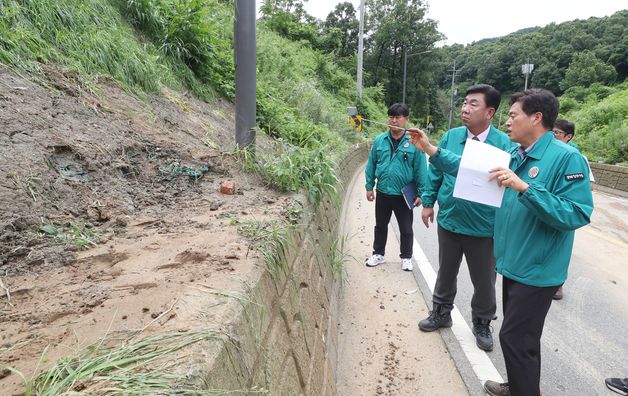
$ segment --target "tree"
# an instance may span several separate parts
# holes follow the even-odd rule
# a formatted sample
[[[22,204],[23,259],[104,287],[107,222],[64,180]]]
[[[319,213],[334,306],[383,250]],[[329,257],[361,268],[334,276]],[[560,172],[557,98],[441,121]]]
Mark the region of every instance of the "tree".
[[[434,43],[440,40],[442,36],[437,30],[436,22],[426,18],[426,7],[423,0],[367,0],[368,20],[368,27],[371,33],[366,45],[365,68],[367,72],[366,79],[368,85],[382,84],[385,91],[385,100],[387,104],[400,101],[402,97],[403,73],[403,65],[404,55],[421,52],[432,48]],[[419,56],[408,59],[407,67],[407,93],[408,103],[416,116],[420,111],[427,113],[429,106],[425,98],[429,87],[434,79],[429,68],[429,56]]]
[[[615,81],[617,74],[613,66],[605,63],[599,59],[590,51],[584,51],[574,55],[574,57],[565,74],[565,78],[560,83],[560,88],[564,90],[573,86],[580,86],[587,87],[594,83],[599,82],[605,84],[609,84]]]
[[[356,16],[356,11],[352,3],[348,2],[344,2],[336,5],[334,11],[329,13],[323,25],[323,33],[331,35],[338,36],[338,47],[333,49],[337,57],[342,58],[351,57],[357,52],[359,28],[359,22]]]
[[[269,18],[278,13],[286,13],[295,16],[297,21],[302,21],[307,14],[304,9],[304,4],[309,0],[264,0],[263,4],[260,10],[265,18]]]
[[[262,14],[262,19],[267,27],[285,37],[295,41],[304,40],[309,41],[315,49],[320,47],[319,34],[319,30],[316,19],[307,13],[304,9],[304,4],[308,0],[265,0],[260,10]]]

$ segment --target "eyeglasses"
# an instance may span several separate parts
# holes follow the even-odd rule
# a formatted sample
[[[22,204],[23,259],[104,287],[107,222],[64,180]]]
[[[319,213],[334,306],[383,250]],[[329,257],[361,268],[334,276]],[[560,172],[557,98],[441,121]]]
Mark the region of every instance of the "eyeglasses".
[[[564,131],[558,130],[554,130],[553,132],[554,136],[563,136],[567,135]]]

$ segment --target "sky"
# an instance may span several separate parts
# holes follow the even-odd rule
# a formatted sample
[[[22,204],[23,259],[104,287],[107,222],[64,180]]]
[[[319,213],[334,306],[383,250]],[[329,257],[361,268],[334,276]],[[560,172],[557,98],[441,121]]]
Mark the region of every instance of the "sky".
[[[552,22],[558,23],[576,19],[586,19],[593,16],[599,17],[611,15],[615,12],[624,9],[628,9],[628,0],[521,0],[517,1],[499,0],[426,0],[429,7],[428,17],[438,21],[438,30],[447,36],[447,40],[439,45],[467,44],[486,38],[502,36],[527,27],[544,26]],[[343,0],[309,0],[304,7],[309,14],[321,19],[326,19],[327,15]],[[361,0],[350,0],[358,10]]]

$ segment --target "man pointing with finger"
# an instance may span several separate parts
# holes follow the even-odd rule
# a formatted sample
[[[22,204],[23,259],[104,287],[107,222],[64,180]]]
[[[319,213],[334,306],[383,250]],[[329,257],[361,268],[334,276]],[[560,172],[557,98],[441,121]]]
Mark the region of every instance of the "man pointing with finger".
[[[433,295],[433,309],[430,313],[429,317],[419,322],[419,328],[424,331],[434,331],[441,327],[450,327],[452,323],[451,314],[457,290],[457,276],[464,253],[474,288],[474,293],[471,301],[473,328],[477,347],[490,352],[493,348],[493,340],[489,325],[496,311],[495,287],[495,260],[493,254],[493,230],[495,211],[494,207],[452,197],[456,177],[446,174],[430,165],[426,187],[422,195],[423,206],[422,219],[427,228],[434,219],[434,203],[438,202],[437,230],[439,245],[439,267]],[[513,146],[507,135],[491,125],[491,120],[500,104],[501,94],[490,85],[481,84],[472,86],[467,90],[460,117],[465,126],[449,130],[440,141],[439,147],[449,150],[457,154],[462,154],[467,139],[474,139],[507,151]]]
[[[521,145],[512,150],[509,168],[493,168],[490,178],[506,188],[501,207],[496,211],[494,233],[494,250],[497,272],[503,275],[503,307],[504,317],[500,333],[500,341],[508,377],[508,383],[486,382],[483,387],[491,395],[538,396],[541,370],[541,351],[540,342],[546,316],[550,307],[553,295],[566,278],[572,250],[575,230],[589,223],[593,207],[587,163],[577,150],[554,139],[552,130],[559,110],[559,102],[551,92],[541,89],[532,89],[513,94],[507,123],[511,139]],[[460,162],[460,156],[450,151],[433,146],[423,132],[413,128],[409,131],[411,142],[418,148],[430,155],[430,164],[445,173],[456,175]]]

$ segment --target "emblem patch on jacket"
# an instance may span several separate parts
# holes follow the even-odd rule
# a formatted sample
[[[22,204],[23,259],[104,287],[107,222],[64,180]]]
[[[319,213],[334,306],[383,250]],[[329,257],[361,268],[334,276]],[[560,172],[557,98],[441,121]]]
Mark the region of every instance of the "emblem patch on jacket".
[[[568,181],[573,181],[577,180],[584,179],[584,174],[582,173],[576,173],[572,174],[566,174],[565,176],[565,180]]]
[[[531,178],[536,178],[538,176],[539,172],[539,168],[535,166],[536,167],[532,167],[528,172],[528,176]]]

